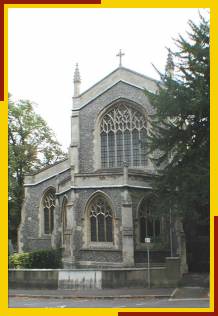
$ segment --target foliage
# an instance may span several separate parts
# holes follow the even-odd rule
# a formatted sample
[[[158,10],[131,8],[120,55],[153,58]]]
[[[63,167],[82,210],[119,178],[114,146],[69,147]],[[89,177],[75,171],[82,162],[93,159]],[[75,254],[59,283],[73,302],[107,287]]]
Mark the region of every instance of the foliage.
[[[16,231],[20,221],[21,208],[24,196],[24,190],[23,186],[24,182],[24,175],[33,171],[52,164],[57,161],[62,159],[66,156],[62,151],[52,131],[42,117],[34,111],[33,103],[27,100],[21,100],[16,103],[12,101],[9,95],[8,115],[9,123],[8,133],[9,141],[9,236],[14,242],[16,239]]]
[[[18,269],[25,268],[31,268],[30,254],[28,253],[19,253],[9,256],[9,268],[14,268]]]
[[[40,250],[28,253],[19,253],[9,256],[9,268],[22,269],[44,269],[48,268],[53,269],[61,268],[62,266],[61,258],[62,258],[60,249],[56,249],[58,250]]]
[[[155,113],[152,117],[151,122],[151,133],[148,141],[149,147],[149,153],[153,153],[155,157],[153,161],[159,169],[158,174],[154,181],[154,187],[156,191],[158,207],[163,211],[169,210],[171,208],[184,216],[187,214],[198,217],[204,210],[208,215],[209,201],[209,154],[210,150],[209,141],[210,111],[209,95],[210,87],[209,42],[209,23],[206,18],[200,16],[199,26],[189,21],[190,32],[188,34],[188,40],[181,36],[176,40],[177,52],[169,52],[172,56],[174,61],[172,66],[172,58],[169,59],[171,64],[166,66],[166,74],[160,74],[162,79],[159,85],[159,90],[157,94],[153,94],[146,91],[147,95],[155,109]]]

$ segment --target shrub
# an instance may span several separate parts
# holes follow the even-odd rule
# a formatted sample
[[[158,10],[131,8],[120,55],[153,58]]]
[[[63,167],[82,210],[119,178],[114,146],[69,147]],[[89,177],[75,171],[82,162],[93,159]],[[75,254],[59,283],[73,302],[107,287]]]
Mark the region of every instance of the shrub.
[[[32,268],[53,268],[53,269],[57,268],[61,268],[62,264],[61,259],[62,258],[60,249],[56,249],[58,250],[43,250],[35,251],[31,253],[32,263]]]
[[[61,259],[62,257],[61,253],[61,249],[53,250],[48,249],[50,250],[40,250],[28,253],[24,253],[16,254],[9,256],[9,268],[13,268],[17,269],[24,268],[35,269],[33,268],[40,269],[47,269],[45,268],[52,269],[60,268],[62,267],[62,263]]]
[[[20,253],[9,256],[9,267],[12,268],[12,267],[15,268],[19,269],[22,268],[31,268],[31,264],[32,265],[30,253],[23,253],[19,254]]]

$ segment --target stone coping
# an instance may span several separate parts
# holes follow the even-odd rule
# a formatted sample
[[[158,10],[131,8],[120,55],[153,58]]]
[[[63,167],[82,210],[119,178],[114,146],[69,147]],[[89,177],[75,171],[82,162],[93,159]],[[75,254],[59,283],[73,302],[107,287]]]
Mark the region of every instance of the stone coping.
[[[95,269],[91,268],[83,269],[85,268],[69,269],[10,269],[7,271],[25,271],[43,271],[48,272],[52,271],[63,272],[77,272],[86,271],[90,272],[90,271],[94,272],[105,271],[140,271],[147,270],[147,267],[143,268],[103,268]],[[153,270],[160,269],[165,269],[165,266],[160,266],[158,267],[151,267],[149,268]]]
[[[90,177],[107,176],[111,176],[118,175],[122,176],[123,174],[123,167],[117,167],[113,168],[107,169],[104,168],[96,170],[92,172],[86,173],[79,173],[75,174],[75,177]],[[128,171],[129,176],[136,176],[136,175],[141,177],[152,176],[157,172],[153,169],[145,167],[144,168],[138,167],[130,167],[129,166]]]

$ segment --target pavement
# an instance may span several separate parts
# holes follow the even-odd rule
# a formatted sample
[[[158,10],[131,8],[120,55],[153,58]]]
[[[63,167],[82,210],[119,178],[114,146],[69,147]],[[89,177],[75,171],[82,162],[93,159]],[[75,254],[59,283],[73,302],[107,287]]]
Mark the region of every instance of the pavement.
[[[152,299],[156,298],[161,299],[184,299],[188,298],[201,299],[209,299],[209,289],[204,287],[181,287],[179,288],[125,288],[107,289],[75,290],[55,289],[51,290],[43,289],[39,290],[33,289],[9,289],[9,297],[15,297],[13,298],[22,297],[30,298],[65,299],[115,299],[119,298],[132,299],[151,298]]]
[[[66,299],[60,299],[54,298],[46,299],[42,298],[10,297],[8,303],[9,308],[158,308],[162,311],[163,308],[188,308],[189,310],[193,308],[207,308],[211,305],[209,299],[178,299],[156,298],[127,298],[105,299]]]
[[[164,299],[176,301],[189,300],[209,300],[209,275],[207,274],[188,273],[183,276],[178,285],[178,287],[164,288],[127,288],[105,289],[91,289],[87,290],[83,289],[15,289],[9,289],[9,298],[16,299],[20,298],[37,299],[72,299],[70,300],[85,299],[91,300],[98,299],[106,300],[121,299],[130,299],[134,300],[141,299]]]
[[[78,290],[56,289],[52,290],[42,289],[43,290],[30,289],[26,290],[22,289],[9,289],[9,297],[21,297],[42,298],[62,298],[70,299],[68,298],[81,299],[85,298],[92,299],[103,299],[126,298],[169,298],[174,293],[174,288],[117,288],[115,289],[102,289]]]

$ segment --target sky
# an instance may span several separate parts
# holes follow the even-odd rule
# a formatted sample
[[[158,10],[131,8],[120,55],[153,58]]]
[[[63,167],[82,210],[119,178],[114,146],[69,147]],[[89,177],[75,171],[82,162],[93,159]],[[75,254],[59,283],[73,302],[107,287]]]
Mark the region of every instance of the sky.
[[[116,55],[121,48],[124,53],[123,66],[158,80],[158,73],[153,68],[152,64],[162,72],[165,68],[167,53],[166,47],[175,49],[173,38],[178,38],[178,33],[185,36],[189,28],[187,23],[190,19],[195,22],[199,21],[198,9],[122,9],[48,8],[12,8],[9,9],[8,24],[8,86],[14,100],[25,99],[31,100],[35,105],[35,111],[43,117],[54,131],[64,150],[70,146],[70,118],[72,106],[73,86],[73,77],[75,65],[78,61],[82,81],[81,86],[81,93],[87,89],[118,67],[120,61]]]

